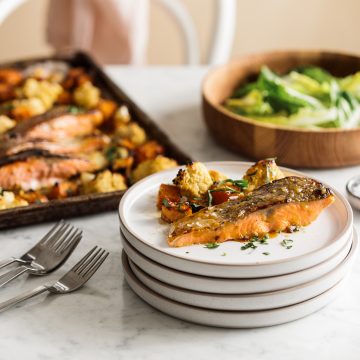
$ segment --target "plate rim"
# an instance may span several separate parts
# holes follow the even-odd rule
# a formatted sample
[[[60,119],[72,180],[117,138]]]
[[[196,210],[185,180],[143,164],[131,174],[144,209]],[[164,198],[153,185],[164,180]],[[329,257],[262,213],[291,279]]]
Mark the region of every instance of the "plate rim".
[[[326,270],[322,271],[322,275],[313,277],[309,280],[302,281],[298,280],[297,284],[270,290],[263,291],[253,290],[244,292],[243,294],[258,293],[276,291],[295,286],[314,280],[324,275],[328,272],[336,268],[348,255],[351,250],[353,239],[356,231],[354,227],[353,237],[336,253],[328,259],[320,263],[307,268],[289,273],[267,277],[262,277],[246,278],[242,277],[236,278],[212,277],[183,271],[164,265],[148,257],[135,248],[126,238],[121,231],[122,244],[123,248],[129,259],[133,262],[140,268],[151,276],[160,281],[173,286],[193,291],[218,294],[236,294],[236,292],[232,292],[231,287],[248,286],[247,284],[256,282],[260,283],[264,281],[268,282],[276,280],[276,282],[289,282],[289,277],[294,276],[301,277],[302,273],[306,278],[310,272],[315,272],[318,266],[326,267]],[[169,274],[172,278],[177,277],[181,277],[182,281],[177,281],[176,285],[168,281],[168,282],[150,274],[133,260],[131,256],[127,253],[127,248],[134,252],[135,256],[139,256],[143,262],[150,264],[150,268],[156,268],[157,272]],[[210,290],[197,290],[194,288],[185,288],[178,284],[181,282],[192,280],[203,281],[208,285],[201,285],[203,288],[208,287],[209,282],[216,282],[211,286],[218,286],[220,281],[222,283],[226,282],[226,291],[215,292]],[[327,262],[334,261],[335,258],[339,258],[335,265],[329,270],[326,266]],[[257,286],[264,286],[264,283]],[[166,276],[162,278],[167,278]]]
[[[187,293],[192,295],[199,296],[215,297],[220,299],[223,298],[240,298],[247,299],[251,300],[251,298],[261,297],[265,298],[272,295],[278,294],[282,294],[301,289],[319,282],[323,279],[332,276],[333,274],[346,266],[351,266],[355,259],[359,249],[359,240],[358,236],[355,231],[350,250],[343,260],[336,267],[320,277],[312,280],[305,283],[278,290],[255,293],[245,294],[224,294],[205,292],[201,292],[193,290],[185,289],[174,285],[168,284],[160,280],[153,277],[147,273],[132,261],[124,249],[124,252],[130,267],[134,273],[135,276],[142,282],[137,276],[132,267],[133,266],[147,277],[152,281],[158,283],[162,286],[174,289],[174,290]],[[344,278],[346,275],[344,273]],[[292,304],[295,305],[296,303]]]
[[[247,311],[235,310],[221,310],[202,308],[190,305],[183,304],[158,294],[139,281],[133,273],[128,271],[129,264],[127,268],[123,265],[124,276],[126,281],[131,289],[139,298],[158,311],[163,314],[185,321],[208,326],[226,328],[257,328],[271,326],[291,322],[309,315],[321,309],[330,303],[337,295],[346,281],[346,277],[331,288],[319,295],[307,300],[295,304],[277,308],[262,310],[251,310]],[[280,315],[287,311],[301,309],[301,306],[314,304],[314,302],[322,300],[325,295],[329,297],[324,304],[317,306],[315,310],[307,311],[304,313],[289,320],[274,322],[272,321],[260,324],[258,320],[253,320],[245,319],[240,321],[250,322],[252,321],[257,324],[251,325],[243,325],[237,324],[219,325],[219,322],[215,321],[202,322],[176,315],[175,312],[164,311],[157,307],[148,299],[146,299],[137,292],[129,281],[129,276],[131,281],[143,291],[158,299],[174,306],[183,310],[195,311],[199,314],[203,314],[207,319],[209,315],[218,316],[244,316],[272,314],[273,316]]]
[[[256,262],[244,264],[240,264],[235,262],[224,262],[220,260],[215,263],[204,260],[194,260],[183,257],[179,255],[165,252],[156,247],[152,246],[148,243],[137,237],[129,228],[124,216],[125,208],[125,203],[128,197],[135,191],[137,187],[141,187],[144,183],[152,180],[160,175],[164,175],[178,170],[184,167],[184,165],[174,168],[165,170],[151,175],[139,181],[126,192],[119,203],[118,212],[119,219],[121,226],[125,228],[128,232],[144,245],[162,254],[177,258],[177,259],[191,263],[199,263],[214,266],[227,266],[252,267],[259,265],[274,265],[281,264],[287,261],[297,261],[309,255],[309,254],[298,255],[285,260],[272,260],[261,263]],[[341,238],[352,228],[353,220],[353,214],[351,206],[346,198],[337,190],[315,177],[309,177],[315,180],[321,182],[331,189],[337,199],[341,200],[346,210],[346,215],[347,217],[345,226],[330,245],[315,250],[310,254],[316,254],[323,251],[336,243]],[[211,162],[201,162],[207,167],[219,165],[232,166],[250,166],[254,164],[253,162],[241,161],[213,161]],[[285,172],[289,172],[297,176],[308,177],[305,173],[285,167],[279,166],[280,169]]]

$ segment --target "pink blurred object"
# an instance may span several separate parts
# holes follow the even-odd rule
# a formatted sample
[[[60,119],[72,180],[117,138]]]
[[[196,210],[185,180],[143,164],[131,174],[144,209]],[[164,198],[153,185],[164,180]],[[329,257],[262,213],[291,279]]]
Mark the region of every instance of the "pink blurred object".
[[[146,47],[148,38],[149,14],[149,0],[142,0],[50,0],[47,29],[47,41],[60,53],[66,53],[76,50],[85,50],[94,56],[99,62],[109,64],[143,64],[146,57]]]

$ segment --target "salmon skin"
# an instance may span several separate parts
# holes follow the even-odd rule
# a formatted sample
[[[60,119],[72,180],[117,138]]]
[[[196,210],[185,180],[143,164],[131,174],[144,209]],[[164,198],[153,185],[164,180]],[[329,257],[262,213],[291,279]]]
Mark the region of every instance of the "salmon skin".
[[[320,183],[310,178],[292,176],[283,178],[262,186],[251,193],[244,199],[229,201],[215,206],[211,206],[191,215],[174,222],[171,226],[168,238],[168,244],[172,247],[177,247],[215,242],[219,243],[230,240],[245,240],[257,236],[265,236],[267,233],[285,231],[292,226],[306,226],[316,219],[322,210],[333,203],[335,198],[331,190]]]

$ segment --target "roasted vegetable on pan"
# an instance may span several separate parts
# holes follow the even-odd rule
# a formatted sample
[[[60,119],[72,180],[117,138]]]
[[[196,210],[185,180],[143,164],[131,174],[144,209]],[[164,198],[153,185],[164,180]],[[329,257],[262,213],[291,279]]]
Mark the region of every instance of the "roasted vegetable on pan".
[[[84,68],[71,68],[66,62],[54,61],[32,65],[22,69],[12,68],[0,69],[0,209],[10,208],[86,194],[124,190],[133,183],[154,172],[176,166],[176,161],[166,157],[164,147],[148,136],[145,131],[132,117],[126,105],[114,102],[106,97]]]

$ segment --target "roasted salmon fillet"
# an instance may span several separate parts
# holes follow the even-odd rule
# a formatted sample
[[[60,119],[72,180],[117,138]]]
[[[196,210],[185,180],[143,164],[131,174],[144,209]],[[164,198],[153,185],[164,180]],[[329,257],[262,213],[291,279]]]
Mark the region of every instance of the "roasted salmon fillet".
[[[96,134],[91,136],[87,136],[82,138],[73,138],[69,139],[65,138],[64,140],[55,142],[46,140],[31,140],[17,141],[13,143],[8,143],[12,146],[0,149],[0,156],[7,156],[19,153],[23,151],[34,150],[32,149],[46,151],[53,154],[81,154],[103,149],[110,144],[111,140],[110,137],[104,134]]]
[[[100,126],[104,119],[102,113],[97,109],[87,110],[89,111],[74,114],[68,112],[68,107],[61,107],[51,110],[47,113],[31,118],[18,124],[3,136],[3,141],[10,141],[10,145],[14,145],[15,141],[35,140],[61,141],[66,138],[71,138],[92,135],[96,128]]]
[[[51,155],[32,156],[21,159],[21,156],[17,155],[19,159],[12,158],[13,162],[5,164],[0,167],[0,187],[7,190],[11,190],[22,189],[26,191],[39,189],[45,187],[52,186],[62,180],[67,179],[82,172],[92,171],[93,167],[90,162],[85,159]]]
[[[168,238],[168,244],[172,247],[177,247],[215,242],[219,243],[230,240],[242,240],[249,239],[254,236],[263,236],[272,232],[285,231],[292,226],[307,226],[316,219],[322,210],[332,204],[335,198],[331,190],[321,183],[309,178],[292,176],[283,178],[262,186],[251,193],[244,199],[230,201],[206,208],[190,216],[185,217],[175,222],[171,226]]]

